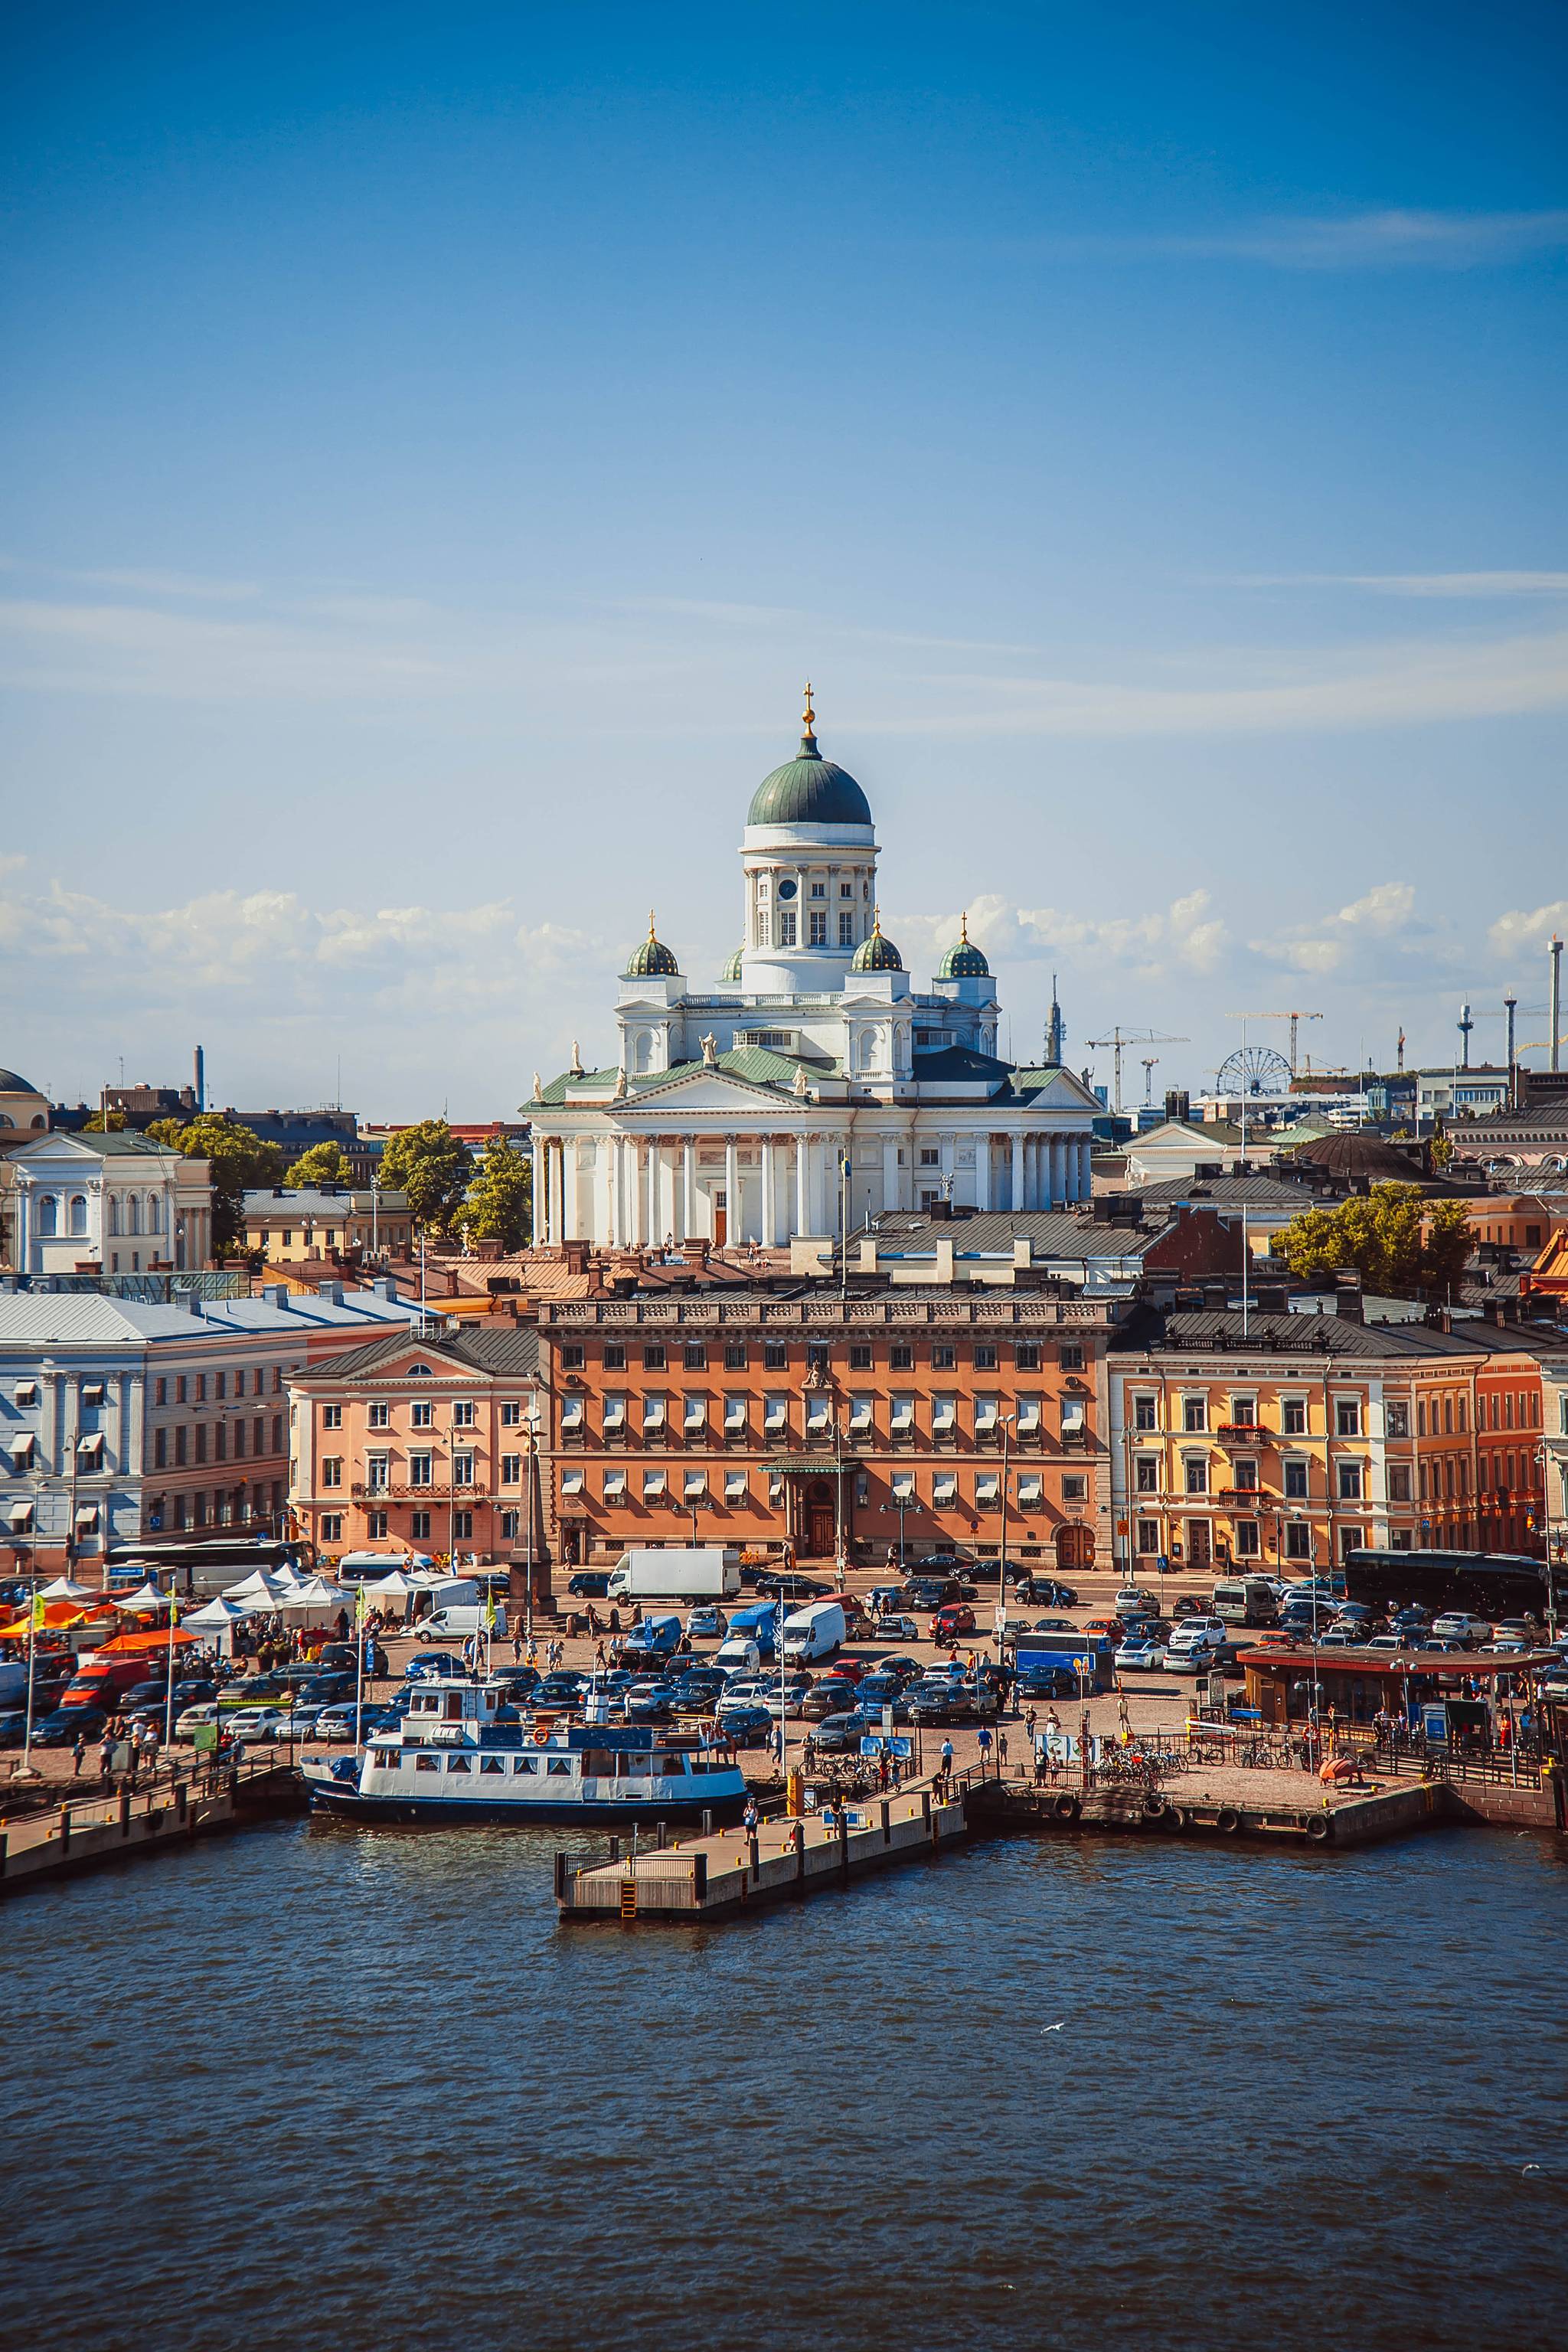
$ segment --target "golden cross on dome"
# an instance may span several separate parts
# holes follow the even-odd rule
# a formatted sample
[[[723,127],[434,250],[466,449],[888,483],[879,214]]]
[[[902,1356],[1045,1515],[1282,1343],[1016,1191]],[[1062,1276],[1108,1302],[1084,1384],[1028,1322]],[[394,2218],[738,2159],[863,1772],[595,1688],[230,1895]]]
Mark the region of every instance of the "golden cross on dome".
[[[814,732],[815,718],[813,704],[813,688],[809,679],[805,688],[805,706],[803,717],[803,724],[807,732]]]

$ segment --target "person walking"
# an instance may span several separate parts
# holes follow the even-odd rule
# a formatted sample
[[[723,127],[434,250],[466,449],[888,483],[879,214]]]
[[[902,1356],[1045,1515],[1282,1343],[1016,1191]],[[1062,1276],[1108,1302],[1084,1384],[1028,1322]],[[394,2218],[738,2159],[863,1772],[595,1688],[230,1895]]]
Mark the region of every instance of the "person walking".
[[[79,1731],[73,1745],[73,1763],[72,1779],[76,1780],[80,1778],[86,1749],[86,1741],[84,1737]]]
[[[982,1725],[977,1731],[977,1745],[983,1774],[988,1759],[992,1745],[992,1734],[988,1726]]]
[[[100,1743],[100,1777],[107,1785],[110,1778],[114,1754],[114,1741],[107,1728]]]
[[[1006,1731],[999,1727],[996,1737],[998,1765],[998,1779],[1005,1777],[1008,1752],[1008,1742]]]
[[[950,1738],[944,1738],[941,1750],[941,1760],[940,1776],[942,1782],[944,1794],[951,1780],[953,1760],[953,1748]]]

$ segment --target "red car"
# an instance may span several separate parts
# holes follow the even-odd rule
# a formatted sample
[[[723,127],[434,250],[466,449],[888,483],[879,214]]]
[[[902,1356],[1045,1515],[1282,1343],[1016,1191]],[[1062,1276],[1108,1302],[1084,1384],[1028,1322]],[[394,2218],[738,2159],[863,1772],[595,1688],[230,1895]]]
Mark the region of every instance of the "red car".
[[[931,1637],[934,1642],[944,1643],[975,1632],[976,1622],[973,1608],[964,1603],[948,1603],[938,1611],[931,1620]]]
[[[848,1656],[841,1653],[833,1660],[831,1671],[834,1677],[858,1683],[871,1668],[871,1662]]]

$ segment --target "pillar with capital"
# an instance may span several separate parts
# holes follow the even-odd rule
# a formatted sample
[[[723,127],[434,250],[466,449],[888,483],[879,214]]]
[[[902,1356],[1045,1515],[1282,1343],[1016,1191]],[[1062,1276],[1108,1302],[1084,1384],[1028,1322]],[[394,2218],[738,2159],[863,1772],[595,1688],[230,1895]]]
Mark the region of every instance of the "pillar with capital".
[[[735,1246],[742,1238],[740,1218],[740,1184],[738,1150],[735,1139],[731,1137],[726,1140],[725,1155],[726,1245]]]
[[[1010,1169],[1010,1209],[1016,1213],[1022,1209],[1024,1182],[1024,1142],[1021,1131],[1015,1129],[1011,1137]]]

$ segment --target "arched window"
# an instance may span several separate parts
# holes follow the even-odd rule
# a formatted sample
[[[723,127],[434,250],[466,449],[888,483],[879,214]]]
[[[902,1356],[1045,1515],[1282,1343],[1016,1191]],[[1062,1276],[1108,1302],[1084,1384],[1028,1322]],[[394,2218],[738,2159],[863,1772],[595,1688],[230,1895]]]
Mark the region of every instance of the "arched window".
[[[116,1236],[121,1233],[120,1196],[110,1193],[108,1200],[109,1234]]]
[[[58,1233],[58,1199],[51,1193],[40,1196],[38,1206],[38,1231],[41,1237],[53,1237]]]
[[[141,1231],[141,1203],[139,1196],[132,1194],[126,1197],[126,1232],[131,1234],[138,1234]]]
[[[0,1113],[0,1129],[8,1129],[12,1128],[14,1123],[10,1118],[3,1113]]]
[[[153,1193],[148,1195],[147,1209],[147,1232],[157,1235],[163,1229],[162,1203],[158,1194]]]
[[[87,1199],[79,1193],[71,1197],[69,1207],[69,1233],[75,1236],[86,1235],[87,1231]]]

